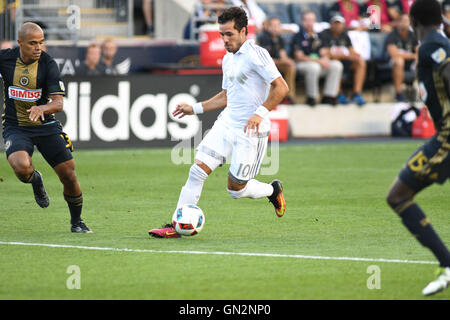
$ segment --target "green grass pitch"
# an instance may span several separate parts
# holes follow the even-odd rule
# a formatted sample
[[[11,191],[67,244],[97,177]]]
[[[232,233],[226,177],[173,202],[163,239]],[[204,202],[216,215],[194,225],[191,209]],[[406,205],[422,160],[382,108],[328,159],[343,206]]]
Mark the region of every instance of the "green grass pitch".
[[[280,145],[280,168],[275,176],[258,176],[259,180],[269,182],[276,177],[283,181],[287,212],[283,218],[278,218],[267,199],[231,199],[226,190],[227,166],[217,169],[206,181],[199,205],[206,214],[206,225],[199,235],[177,239],[150,239],[146,231],[170,221],[180,190],[186,179],[190,164],[176,165],[171,162],[171,149],[107,150],[103,151],[77,150],[74,154],[77,164],[77,173],[83,189],[84,199],[83,217],[94,234],[71,234],[68,210],[62,196],[62,185],[37,151],[33,158],[35,167],[42,172],[51,203],[48,209],[40,209],[34,201],[31,186],[17,181],[2,152],[0,165],[0,299],[276,299],[450,299],[450,290],[428,298],[421,296],[422,288],[433,279],[437,264],[424,264],[382,261],[363,261],[307,258],[303,256],[361,258],[418,261],[435,261],[434,257],[411,236],[385,202],[385,195],[398,172],[408,157],[423,141],[294,145]],[[450,226],[448,218],[450,186],[447,182],[444,186],[433,185],[418,196],[417,200],[444,241],[450,246]],[[78,266],[80,289],[69,289],[67,284],[73,274],[68,272],[69,266]],[[376,266],[379,288],[369,289],[367,283],[374,283],[370,266]],[[49,247],[12,244],[8,242],[65,245],[70,247]],[[133,249],[129,251],[89,250],[85,247]],[[272,255],[220,255],[213,252],[254,253]],[[205,254],[186,253],[194,250]]]

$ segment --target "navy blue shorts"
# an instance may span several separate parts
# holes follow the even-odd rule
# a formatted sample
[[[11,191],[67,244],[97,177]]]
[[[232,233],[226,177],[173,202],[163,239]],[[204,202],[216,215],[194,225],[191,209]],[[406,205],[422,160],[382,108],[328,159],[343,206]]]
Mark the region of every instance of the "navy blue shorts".
[[[3,133],[7,158],[13,153],[19,151],[25,151],[32,157],[35,145],[39,151],[52,168],[63,162],[73,159],[72,153],[73,149],[72,143],[67,135],[61,131],[60,133],[43,136],[37,136],[19,128],[15,127],[5,127]]]
[[[450,142],[440,142],[437,134],[414,152],[400,172],[399,177],[401,181],[417,192],[434,183],[443,184],[446,180],[450,178]]]

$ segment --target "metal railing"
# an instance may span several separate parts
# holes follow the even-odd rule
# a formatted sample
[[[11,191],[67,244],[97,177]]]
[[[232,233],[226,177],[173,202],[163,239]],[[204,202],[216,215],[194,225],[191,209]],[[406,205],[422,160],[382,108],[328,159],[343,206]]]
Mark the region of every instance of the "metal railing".
[[[21,24],[28,21],[36,22],[42,27],[48,40],[67,40],[75,42],[79,40],[89,40],[100,37],[132,37],[134,32],[133,23],[133,0],[0,0],[0,35],[1,39],[13,40],[17,39],[17,31]]]

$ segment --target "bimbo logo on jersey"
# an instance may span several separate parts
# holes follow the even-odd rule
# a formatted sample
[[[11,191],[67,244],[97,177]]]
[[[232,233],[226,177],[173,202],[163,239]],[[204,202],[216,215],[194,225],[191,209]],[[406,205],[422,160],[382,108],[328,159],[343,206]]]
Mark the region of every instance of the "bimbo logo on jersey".
[[[22,101],[32,102],[37,101],[41,99],[42,93],[42,89],[25,89],[17,87],[11,86],[8,89],[9,98],[12,99]]]

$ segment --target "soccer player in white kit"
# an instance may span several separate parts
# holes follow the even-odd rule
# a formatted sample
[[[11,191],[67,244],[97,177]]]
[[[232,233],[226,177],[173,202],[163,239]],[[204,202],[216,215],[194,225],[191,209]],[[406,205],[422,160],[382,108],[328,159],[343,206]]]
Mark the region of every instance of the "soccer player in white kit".
[[[227,189],[232,198],[260,198],[267,197],[274,206],[277,216],[282,217],[285,212],[286,204],[282,191],[282,186],[280,180],[274,180],[270,184],[261,182],[253,178],[258,174],[266,150],[270,128],[269,112],[279,104],[289,91],[288,86],[277,69],[267,50],[256,45],[253,40],[247,40],[247,17],[245,11],[238,7],[231,7],[218,17],[219,28],[227,53],[224,57],[222,65],[223,72],[222,91],[210,99],[192,105],[182,104],[177,106],[172,115],[182,118],[187,115],[198,114],[209,111],[224,108],[212,128],[198,146],[195,158],[195,163],[191,166],[186,184],[182,187],[176,209],[186,204],[195,204],[199,201],[203,185],[209,174],[231,157]],[[153,229],[148,232],[151,236],[163,238],[181,237],[169,223],[160,229]]]

